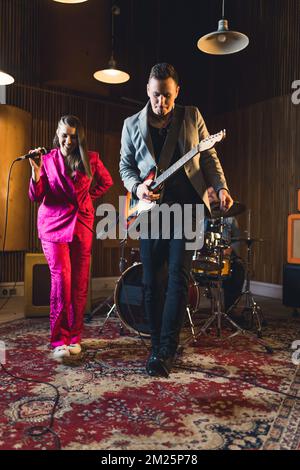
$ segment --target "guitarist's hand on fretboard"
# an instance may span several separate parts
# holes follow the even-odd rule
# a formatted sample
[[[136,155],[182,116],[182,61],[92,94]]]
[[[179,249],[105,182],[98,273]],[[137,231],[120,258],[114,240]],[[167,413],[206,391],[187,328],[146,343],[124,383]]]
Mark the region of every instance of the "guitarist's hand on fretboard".
[[[154,193],[147,187],[152,183],[152,179],[148,179],[142,183],[137,187],[136,194],[139,200],[141,200],[145,202],[150,202],[155,201],[159,199],[160,195],[156,193]]]

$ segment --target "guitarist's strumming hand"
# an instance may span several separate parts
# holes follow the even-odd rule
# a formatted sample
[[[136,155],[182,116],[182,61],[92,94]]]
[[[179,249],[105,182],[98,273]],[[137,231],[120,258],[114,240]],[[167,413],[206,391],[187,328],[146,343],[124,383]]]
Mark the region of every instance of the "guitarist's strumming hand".
[[[230,195],[226,189],[221,189],[219,192],[218,196],[220,201],[220,210],[221,210],[225,212],[233,205],[233,200]]]
[[[136,194],[138,198],[139,199],[145,202],[151,202],[156,201],[159,199],[160,195],[156,193],[153,193],[148,187],[153,181],[152,179],[148,179],[142,183],[137,187]]]

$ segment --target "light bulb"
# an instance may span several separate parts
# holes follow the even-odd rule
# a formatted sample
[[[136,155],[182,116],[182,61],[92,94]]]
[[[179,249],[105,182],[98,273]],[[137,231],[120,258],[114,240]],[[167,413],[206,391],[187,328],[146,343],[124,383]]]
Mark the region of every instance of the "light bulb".
[[[225,43],[227,39],[225,34],[220,34],[217,36],[217,40],[221,43]]]
[[[118,84],[127,82],[130,78],[130,75],[120,70],[112,68],[101,70],[100,70],[94,73],[94,78],[99,81],[106,83],[113,84]]]
[[[14,82],[14,78],[10,75],[4,72],[0,71],[0,85],[8,85],[13,83]]]

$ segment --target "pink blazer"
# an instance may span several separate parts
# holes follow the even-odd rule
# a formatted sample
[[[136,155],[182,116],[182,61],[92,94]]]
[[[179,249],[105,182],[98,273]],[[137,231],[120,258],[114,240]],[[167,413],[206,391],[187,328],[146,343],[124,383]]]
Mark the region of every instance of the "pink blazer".
[[[38,234],[40,239],[55,242],[68,242],[72,241],[75,224],[78,219],[90,228],[93,228],[95,210],[92,203],[92,200],[99,198],[112,186],[113,182],[109,173],[101,161],[97,152],[88,152],[93,179],[89,179],[85,174],[78,170],[76,172],[74,180],[68,175],[67,170],[65,166],[63,157],[59,149],[53,149],[47,154],[43,156],[43,165],[41,171],[41,178],[37,184],[31,178],[29,189],[29,196],[32,201],[41,202],[38,212]],[[92,186],[92,181],[96,182]]]

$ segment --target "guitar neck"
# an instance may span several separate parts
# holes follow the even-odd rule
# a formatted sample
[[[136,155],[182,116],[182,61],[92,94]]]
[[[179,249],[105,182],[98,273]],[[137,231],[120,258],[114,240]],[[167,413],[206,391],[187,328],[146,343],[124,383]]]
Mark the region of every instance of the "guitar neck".
[[[216,142],[220,142],[224,139],[226,135],[225,129],[217,134],[208,137],[204,139],[187,153],[177,161],[173,164],[153,181],[151,188],[153,190],[157,189],[158,187],[179,170],[190,160],[200,152],[202,152],[212,148]]]
[[[155,189],[163,183],[169,178],[182,168],[185,164],[201,151],[201,143],[200,143],[177,161],[173,164],[159,176],[158,176],[154,182],[151,187],[151,189]]]

